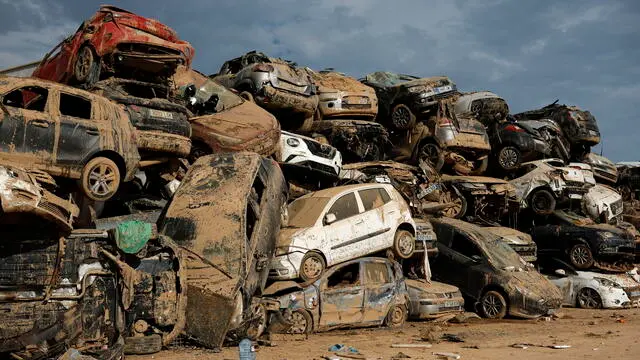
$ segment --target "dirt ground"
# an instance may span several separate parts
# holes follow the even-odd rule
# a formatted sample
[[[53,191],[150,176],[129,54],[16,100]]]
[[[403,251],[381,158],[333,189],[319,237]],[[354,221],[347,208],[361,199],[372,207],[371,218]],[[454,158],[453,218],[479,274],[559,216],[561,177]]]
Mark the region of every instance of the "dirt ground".
[[[340,344],[357,348],[364,357],[360,359],[395,359],[400,352],[414,359],[438,359],[434,352],[451,352],[461,355],[461,359],[522,359],[640,359],[640,309],[602,310],[562,309],[558,318],[551,319],[527,320],[510,319],[498,321],[478,320],[464,324],[439,324],[440,332],[456,335],[465,342],[441,341],[426,349],[406,348],[392,348],[391,344],[429,344],[421,339],[434,325],[428,322],[409,322],[402,328],[393,330],[381,328],[359,329],[313,334],[304,340],[287,335],[273,341],[275,347],[257,346],[257,359],[322,359],[323,355],[331,355],[328,349],[331,345]],[[228,347],[217,353],[209,350],[193,348],[174,348],[157,354],[145,356],[128,356],[127,359],[146,360],[178,359],[182,360],[239,359],[237,347]],[[555,349],[547,347],[553,345],[571,345],[569,349]],[[531,344],[525,349],[511,347],[517,343]],[[330,359],[339,359],[333,355]]]

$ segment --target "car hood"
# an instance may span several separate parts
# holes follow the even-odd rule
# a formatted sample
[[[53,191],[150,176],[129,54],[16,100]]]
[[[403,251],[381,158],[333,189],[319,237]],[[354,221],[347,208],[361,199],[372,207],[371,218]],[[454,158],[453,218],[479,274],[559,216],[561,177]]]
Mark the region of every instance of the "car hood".
[[[375,96],[375,91],[369,86],[365,85],[353,78],[333,72],[325,73],[310,72],[311,75],[317,87],[319,94],[324,93],[331,93],[341,91],[369,96]]]
[[[308,232],[312,231],[313,228],[302,228],[286,227],[280,229],[276,242],[276,247],[280,247],[279,248],[291,246],[295,240],[296,246],[307,248],[306,236]]]
[[[604,278],[614,282],[620,285],[624,288],[636,287],[640,286],[640,279],[637,274],[635,279],[633,275],[628,273],[612,274],[591,272],[577,271],[578,275],[583,278],[589,279],[598,278]]]
[[[438,76],[436,77],[422,78],[404,82],[393,86],[396,87],[402,87],[407,88],[416,86],[439,87],[449,85],[453,85],[453,82],[447,77]]]
[[[557,299],[561,299],[562,295],[559,289],[546,278],[537,271],[532,270],[530,271],[515,271],[505,272],[511,278],[508,282],[508,286],[525,295],[535,298],[548,300]]]
[[[531,236],[527,234],[511,228],[505,227],[485,227],[486,230],[500,237],[504,241],[510,244],[519,245],[530,245],[534,244]]]
[[[267,133],[280,127],[275,117],[258,106],[250,102],[243,102],[242,104],[222,111],[217,113],[190,118],[190,122],[206,128],[211,132],[240,140],[247,141],[257,138],[265,137]]]
[[[287,64],[277,62],[275,63],[268,63],[275,68],[277,76],[279,81],[285,81],[296,85],[301,87],[311,85],[310,80],[306,72],[302,69],[296,68]]]
[[[416,297],[432,296],[438,294],[443,294],[457,292],[460,290],[455,286],[435,281],[431,281],[431,283],[428,283],[424,280],[405,279],[409,292],[410,296],[415,298]]]
[[[516,122],[517,125],[531,132],[536,132],[540,129],[546,127],[552,128],[556,133],[560,133],[561,131],[557,124],[553,120],[547,119],[542,119],[540,120],[521,120]]]

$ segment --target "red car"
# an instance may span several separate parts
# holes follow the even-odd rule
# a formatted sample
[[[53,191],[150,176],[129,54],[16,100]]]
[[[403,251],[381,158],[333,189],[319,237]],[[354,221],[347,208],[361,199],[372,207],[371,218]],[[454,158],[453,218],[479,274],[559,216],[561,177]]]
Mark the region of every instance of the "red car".
[[[190,65],[194,55],[194,49],[188,42],[180,40],[174,30],[156,20],[143,17],[113,6],[105,5],[89,20],[82,23],[74,35],[70,36],[48,53],[34,71],[32,76],[67,84],[84,84],[89,85],[123,68],[141,70],[149,74],[172,75],[177,65],[182,64]]]

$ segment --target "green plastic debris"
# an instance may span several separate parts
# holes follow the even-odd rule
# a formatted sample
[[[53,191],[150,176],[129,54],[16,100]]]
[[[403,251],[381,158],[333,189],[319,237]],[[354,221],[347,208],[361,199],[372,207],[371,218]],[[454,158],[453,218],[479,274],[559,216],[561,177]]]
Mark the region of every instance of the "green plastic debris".
[[[115,228],[114,236],[119,249],[128,254],[136,254],[143,248],[151,237],[153,229],[150,223],[139,221],[128,221],[120,224]]]

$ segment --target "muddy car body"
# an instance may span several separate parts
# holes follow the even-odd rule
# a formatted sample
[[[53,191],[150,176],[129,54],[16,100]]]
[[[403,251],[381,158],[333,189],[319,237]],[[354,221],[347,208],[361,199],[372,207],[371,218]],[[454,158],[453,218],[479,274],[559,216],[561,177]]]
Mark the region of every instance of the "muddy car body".
[[[594,153],[590,152],[581,160],[584,163],[591,165],[593,169],[594,176],[598,182],[601,182],[608,185],[615,185],[618,181],[618,170],[613,162],[605,157]]]
[[[569,211],[557,210],[548,218],[548,224],[534,226],[530,233],[537,245],[539,258],[553,256],[563,257],[568,259],[572,266],[584,270],[595,267],[607,270],[612,269],[625,268],[634,260],[635,248],[635,239],[627,230],[608,224],[596,224],[592,220]]]
[[[305,130],[311,124],[318,105],[318,99],[313,81],[304,69],[298,67],[292,62],[277,58],[272,58],[260,52],[252,51],[237,58],[225,62],[214,79],[227,87],[238,90],[244,98],[252,100],[278,117],[283,128],[291,130]]]
[[[192,152],[190,157],[192,161],[200,156],[212,153],[248,151],[255,152],[264,156],[270,156],[275,153],[278,147],[280,136],[280,126],[275,117],[252,102],[243,99],[229,90],[195,70],[179,66],[173,79],[178,93],[184,93],[186,87],[192,84],[195,88],[192,102],[187,105],[194,115],[189,119],[192,129]]]
[[[136,145],[135,130],[126,112],[118,105],[105,98],[85,91],[54,83],[33,78],[18,78],[6,77],[0,79],[0,88],[1,108],[3,119],[0,123],[0,160],[21,164],[29,164],[31,168],[45,171],[52,175],[79,180],[82,191],[93,200],[105,201],[114,195],[122,181],[130,181],[138,168],[140,157]]]
[[[460,313],[464,311],[464,299],[458,288],[454,286],[434,281],[406,279],[406,281],[409,297],[409,319],[433,319],[444,315]]]
[[[532,263],[537,260],[537,246],[530,235],[512,228],[506,227],[484,227],[484,229],[492,233],[502,240],[506,244],[510,246],[514,251],[526,261]]]
[[[270,303],[271,328],[279,328],[290,333],[307,333],[334,329],[385,325],[395,327],[402,325],[406,319],[408,304],[408,295],[404,277],[398,263],[382,258],[362,258],[340,264],[330,269],[321,277],[312,283],[300,284],[291,281],[275,283],[265,290],[265,295]]]
[[[636,269],[628,273],[617,274],[582,271],[577,270],[570,265],[560,260],[555,259],[545,264],[542,270],[546,277],[562,291],[564,299],[563,304],[569,306],[590,309],[606,308],[615,309],[634,307],[638,306],[640,299],[640,284]]]
[[[298,198],[288,206],[288,226],[280,231],[276,248],[276,256],[271,264],[270,279],[283,280],[300,278],[306,281],[317,279],[328,267],[362,256],[390,249],[399,258],[408,258],[412,256],[415,248],[415,225],[408,205],[399,193],[390,185],[376,184],[356,184],[325,189]]]
[[[376,117],[378,110],[378,102],[375,90],[353,78],[332,70],[323,70],[317,72],[307,68],[307,70],[311,77],[316,87],[319,101],[315,120],[342,118],[366,120],[372,121]]]
[[[20,217],[26,214],[32,214],[36,216],[55,223],[59,227],[64,230],[69,231],[72,229],[74,220],[78,215],[79,209],[72,201],[63,199],[42,188],[38,182],[36,176],[22,169],[9,166],[0,166],[0,215],[1,213],[0,223],[11,221],[11,217]],[[49,176],[47,173],[37,174],[38,177]]]
[[[187,334],[203,345],[210,347],[220,347],[228,334],[245,332],[259,315],[255,297],[260,295],[265,285],[269,270],[269,263],[273,257],[277,232],[280,227],[281,212],[287,197],[286,183],[276,162],[254,153],[241,152],[202,156],[190,168],[159,221],[159,229],[188,252],[187,263],[188,283]]]
[[[180,40],[174,30],[156,20],[143,17],[113,6],[106,5],[101,7],[92,18],[82,23],[75,33],[66,39],[47,54],[33,73],[32,76],[67,84],[83,84],[90,85],[109,74],[118,73],[125,75],[124,68],[130,73],[142,72],[168,77],[178,64],[190,64],[194,54],[194,49],[188,42]]]
[[[484,317],[493,318],[501,318],[507,315],[528,318],[533,318],[551,313],[561,306],[561,294],[557,288],[536,271],[511,248],[490,232],[478,226],[454,219],[441,218],[432,220],[438,239],[439,254],[432,262],[431,268],[436,279],[458,287],[464,295],[473,301],[475,306]]]
[[[520,120],[524,119],[539,120],[543,118],[550,119],[556,122],[562,130],[564,135],[571,144],[571,152],[573,156],[583,154],[592,146],[597,145],[600,141],[600,132],[595,118],[589,111],[581,109],[575,106],[571,106],[558,104],[556,99],[555,102],[539,109],[522,112],[514,115],[516,119]]]
[[[165,86],[156,84],[116,78],[109,78],[93,85],[90,91],[108,98],[124,106],[131,122],[136,129],[136,137],[138,149],[142,156],[143,160],[160,155],[168,155],[180,157],[185,157],[191,152],[191,127],[188,120],[189,114],[186,108],[169,100],[169,88]]]
[[[337,177],[341,171],[342,163],[341,153],[337,149],[330,145],[321,143],[312,138],[284,131],[281,131],[280,150],[278,160],[282,165],[289,166],[296,166],[298,169],[302,168],[333,177]]]
[[[529,207],[536,215],[548,215],[556,209],[557,203],[563,203],[572,200],[581,200],[591,187],[595,185],[595,180],[591,172],[580,167],[566,167],[563,161],[558,159],[546,159],[524,163],[513,173],[514,179],[509,181],[516,189],[517,198],[523,208]]]
[[[622,219],[623,205],[622,195],[612,188],[605,185],[597,184],[591,188],[583,197],[582,204],[584,213],[593,220],[600,223],[607,223],[616,224]]]
[[[375,90],[379,103],[379,110],[378,121],[395,130],[404,130],[412,128],[418,120],[425,119],[425,115],[431,113],[440,99],[448,98],[457,94],[457,86],[447,77],[443,76],[424,78],[387,72],[373,72],[359,80],[364,84],[370,86]]]
[[[469,113],[473,114],[475,118],[486,126],[504,120],[509,113],[509,107],[507,103],[504,99],[493,93],[488,91],[478,91],[476,92],[462,93],[456,101],[455,108],[456,113],[460,114]]]
[[[343,164],[366,161],[375,161],[384,160],[390,145],[388,133],[382,125],[376,122],[359,120],[326,120],[313,122],[310,132],[312,137],[322,142],[329,143],[341,152],[343,159]]]
[[[640,162],[618,162],[616,166],[619,176],[616,186],[623,196],[623,201],[628,202],[636,200],[640,200],[640,196],[637,195],[640,190]]]

